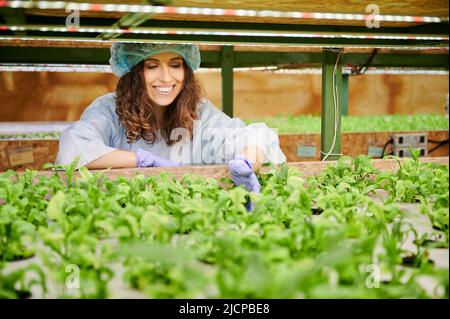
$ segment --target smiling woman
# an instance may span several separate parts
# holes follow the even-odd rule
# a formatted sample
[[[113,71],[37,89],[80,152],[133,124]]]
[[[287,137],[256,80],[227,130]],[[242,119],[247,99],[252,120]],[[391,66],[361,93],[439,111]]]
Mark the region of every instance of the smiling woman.
[[[184,66],[182,57],[177,54],[166,52],[153,56],[152,58],[145,60],[144,75],[147,93],[152,101],[154,102],[154,110],[156,113],[156,107],[160,108],[171,104],[180,92],[183,86],[184,74]],[[157,111],[162,114],[162,108]]]
[[[202,97],[200,87],[193,73],[200,67],[200,53],[197,45],[185,44],[140,44],[114,43],[111,48],[111,57],[110,62],[113,72],[120,77],[116,91],[99,97],[85,110],[80,119],[65,130],[60,137],[59,151],[56,162],[65,166],[78,158],[77,168],[85,166],[89,169],[135,167],[161,167],[195,164],[227,163],[232,178],[236,185],[243,185],[248,191],[259,192],[260,186],[256,176],[262,163],[269,162],[278,164],[285,162],[286,158],[280,149],[278,136],[263,123],[256,123],[245,126],[242,120],[229,117],[218,109],[207,99]],[[248,208],[252,207],[250,202]]]
[[[139,63],[119,80],[116,92],[116,112],[119,116],[119,119],[125,130],[128,143],[133,143],[141,139],[150,143],[156,142],[158,130],[168,145],[173,145],[176,141],[170,138],[171,132],[178,127],[186,128],[192,137],[192,122],[198,118],[196,110],[201,98],[201,90],[199,85],[195,80],[192,70],[185,64],[181,55],[173,52],[163,52],[154,55]]]

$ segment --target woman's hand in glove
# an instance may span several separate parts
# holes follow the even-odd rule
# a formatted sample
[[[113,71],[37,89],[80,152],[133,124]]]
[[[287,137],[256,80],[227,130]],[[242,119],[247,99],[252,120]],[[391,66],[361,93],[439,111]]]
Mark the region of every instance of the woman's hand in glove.
[[[261,187],[256,175],[253,169],[251,164],[242,156],[238,155],[228,163],[229,169],[230,174],[232,179],[236,186],[243,185],[249,192],[260,193]],[[246,207],[248,211],[253,210],[253,204],[250,200]]]
[[[142,149],[138,148],[136,152],[136,167],[175,167],[180,165],[167,159],[160,157]]]

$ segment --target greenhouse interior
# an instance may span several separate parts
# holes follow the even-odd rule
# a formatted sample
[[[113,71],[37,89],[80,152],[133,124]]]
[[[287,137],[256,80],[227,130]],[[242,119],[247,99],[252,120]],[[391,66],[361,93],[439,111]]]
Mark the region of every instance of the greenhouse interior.
[[[322,1],[182,0],[87,0],[79,1],[0,1],[0,299],[449,299],[449,4],[443,0]]]

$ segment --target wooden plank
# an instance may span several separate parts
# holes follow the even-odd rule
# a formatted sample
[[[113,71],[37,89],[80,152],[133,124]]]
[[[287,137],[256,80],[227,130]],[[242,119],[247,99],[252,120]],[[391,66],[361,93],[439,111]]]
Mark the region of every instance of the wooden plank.
[[[7,141],[0,141],[0,172],[5,171],[9,169],[13,169],[18,171],[22,171],[26,169],[42,169],[42,166],[46,163],[55,161],[59,145],[59,140],[9,140]]]
[[[331,2],[327,1],[293,0],[286,0],[278,2],[275,7],[272,1],[248,0],[237,1],[235,0],[209,0],[206,2],[203,0],[173,0],[169,5],[180,7],[199,7],[231,9],[268,10],[284,11],[307,12],[340,13],[367,14],[366,10],[367,2],[354,0],[339,0]],[[437,16],[444,17],[448,17],[448,2],[441,0],[428,0],[424,1],[414,0],[405,0],[401,2],[392,0],[380,0],[376,2],[380,9],[380,14],[385,15]],[[181,20],[217,22],[244,22],[267,23],[280,23],[280,18],[264,17],[254,17],[200,15],[157,14],[151,19],[160,20]],[[350,25],[365,26],[365,21],[332,20],[322,19],[323,20],[283,18],[281,23],[288,24],[342,25]],[[96,18],[120,18],[127,13],[115,12],[81,12],[81,18],[85,17]],[[29,9],[25,11],[29,15],[68,16],[64,10],[45,10]],[[418,24],[415,22],[394,22],[382,22],[381,26],[413,26]],[[113,3],[125,3],[132,4],[139,3],[136,1],[122,1],[107,0],[94,2]],[[87,1],[79,0],[75,2],[85,2]]]
[[[318,133],[316,134],[306,133],[304,134],[280,134],[279,136],[280,146],[283,152],[286,157],[288,162],[301,161],[316,161],[320,160],[320,149],[321,143],[320,134]],[[298,156],[297,153],[299,147],[315,147],[315,153],[314,157]]]
[[[406,131],[390,132],[364,132],[342,133],[341,138],[341,154],[353,157],[362,154],[368,154],[368,150],[369,146],[382,148],[387,141],[391,138],[392,134],[405,133],[412,133],[427,132],[429,140],[441,141],[449,138],[449,134],[448,130],[437,130],[433,131],[420,131],[410,132]],[[287,161],[316,161],[320,159],[320,134],[279,134],[280,146],[287,158]],[[316,146],[316,153],[315,157],[301,157],[297,155],[298,146]],[[449,156],[449,144],[440,147],[428,155],[434,157]],[[429,150],[438,144],[433,143],[429,143]],[[386,151],[386,154],[390,152],[389,146]]]
[[[366,1],[352,0],[321,1],[299,0],[286,0],[280,1],[275,4],[271,1],[251,0],[208,0],[206,5],[204,0],[174,0],[169,4],[175,6],[220,8],[237,9],[272,10],[285,11],[318,12],[366,14],[365,9],[370,2]],[[380,14],[389,15],[413,15],[430,16],[428,15],[448,16],[448,2],[444,0],[404,0],[400,1],[394,0],[379,0],[375,2],[380,8]]]
[[[190,173],[202,176],[206,178],[214,178],[219,180],[222,178],[229,178],[228,167],[225,163],[220,165],[207,165],[189,166],[177,167],[155,168],[135,168],[121,169],[99,170],[91,170],[92,173],[96,173],[103,172],[109,179],[115,179],[121,176],[129,178],[133,178],[137,173],[141,173],[147,176],[157,176],[164,172],[172,174],[177,178],[179,178],[188,173]],[[291,162],[287,163],[288,166],[296,168],[305,175],[314,175],[319,173],[325,169],[328,165],[335,165],[338,161],[330,161],[322,162]],[[376,159],[371,161],[374,167],[382,171],[396,171],[398,168],[398,164],[397,160],[388,160]],[[449,157],[437,157],[435,158],[420,158],[419,161],[423,163],[427,163],[432,162],[449,166]],[[39,171],[39,175],[50,176],[56,172],[50,171]],[[263,167],[260,172],[262,174],[269,172],[271,168]],[[65,172],[57,172],[63,176]],[[75,177],[78,177],[78,172],[75,172]],[[400,162],[405,160],[400,158]]]
[[[368,154],[368,150],[369,146],[382,148],[390,139],[392,134],[405,133],[407,134],[412,132],[403,131],[405,132],[381,132],[359,133],[346,133],[343,137],[343,143],[345,143],[345,155],[354,156],[354,154]],[[449,130],[440,130],[438,131],[419,131],[413,133],[428,133],[427,134],[429,140],[438,141],[442,141],[449,138]],[[430,157],[449,156],[449,144],[440,147],[431,153]],[[429,143],[428,149],[431,149],[438,144],[435,143]],[[390,146],[386,150],[386,155],[391,151]]]
[[[365,21],[326,19],[306,19],[284,18],[283,19],[272,17],[254,17],[230,16],[221,15],[223,16],[209,15],[194,15],[188,14],[184,15],[170,14],[156,14],[151,18],[154,20],[162,20],[185,21],[219,22],[224,23],[230,22],[243,23],[279,24],[281,23],[294,25],[325,25],[348,26],[354,26],[365,27]],[[406,22],[386,21],[382,21],[381,24],[384,27],[413,27],[421,24],[416,22]],[[364,10],[360,13],[364,14]],[[328,10],[323,12],[329,12]]]
[[[267,17],[251,17],[237,16],[217,15],[167,14],[156,14],[152,16],[152,20],[188,21],[205,22],[213,22],[228,23],[226,22],[241,23],[284,24],[307,25],[325,25],[348,26],[354,26],[365,27],[365,21],[351,20],[319,19],[305,19],[285,18]],[[86,18],[107,19],[121,19],[125,14],[121,12],[95,12],[85,11],[80,13],[80,19]],[[67,13],[63,10],[49,10],[27,9],[26,11],[27,15],[32,16],[61,17],[66,17]],[[413,27],[421,24],[422,23],[412,22],[382,21],[380,26],[387,27]],[[363,10],[361,14],[365,13]],[[322,11],[326,12],[330,11]]]
[[[27,168],[40,170],[43,164],[51,162],[54,163],[58,152],[58,140],[9,140],[7,141],[0,141],[0,172],[10,169],[21,171]],[[320,134],[280,134],[279,136],[281,149],[286,156],[288,162],[296,162],[301,161],[305,162],[320,161]],[[342,133],[342,143],[341,149],[344,155],[354,157],[361,154],[368,154],[368,146],[383,147],[386,142],[390,139],[391,134],[401,132],[362,132],[358,133]],[[33,148],[33,162],[17,165],[11,165],[9,153],[19,148]],[[420,132],[427,132],[429,140],[436,140],[441,141],[449,138],[449,132],[445,130],[440,131],[417,131]],[[297,149],[299,145],[307,147],[316,146],[315,157],[301,157],[297,156]],[[442,146],[431,153],[428,157],[436,157],[449,156],[449,144]],[[437,144],[429,143],[429,149]],[[391,151],[388,147],[387,153]],[[402,132],[405,133],[413,133],[411,132]]]
[[[299,170],[306,175],[314,175],[319,173],[325,169],[329,165],[335,165],[338,161],[329,161],[323,162],[294,162],[288,163],[288,166],[295,167]],[[383,171],[393,171],[395,172],[398,168],[398,161],[391,159],[373,159],[371,161],[374,168]],[[420,163],[430,163],[430,162],[449,166],[449,156],[445,157],[427,157],[419,158]],[[404,159],[400,159],[400,162],[405,160]]]
[[[237,9],[269,10],[288,11],[317,12],[352,13],[364,14],[368,1],[350,0],[336,0],[332,2],[324,1],[324,2],[305,0],[285,0],[277,2],[274,6],[274,1],[264,0],[187,0],[173,0],[167,5],[181,7],[201,7],[214,8]],[[381,9],[380,14],[407,15],[437,15],[448,16],[449,3],[444,0],[379,0],[375,2]],[[142,4],[142,1],[136,0],[97,0],[91,2],[100,3],[133,4]],[[75,0],[72,2],[89,2],[84,0]],[[168,2],[163,0],[161,3]]]
[[[181,7],[201,7],[214,8],[237,9],[269,10],[288,11],[317,12],[351,13],[360,14],[364,14],[368,1],[350,0],[336,0],[332,2],[326,1],[322,2],[306,0],[285,0],[277,2],[274,6],[274,1],[264,0],[176,0],[172,0],[167,5]],[[381,9],[380,14],[407,15],[437,15],[448,16],[449,3],[444,0],[379,0],[375,2]],[[98,0],[94,1],[78,0],[72,2],[86,2],[105,3],[128,4],[142,4],[143,1],[135,0]],[[167,0],[160,3],[167,3]]]

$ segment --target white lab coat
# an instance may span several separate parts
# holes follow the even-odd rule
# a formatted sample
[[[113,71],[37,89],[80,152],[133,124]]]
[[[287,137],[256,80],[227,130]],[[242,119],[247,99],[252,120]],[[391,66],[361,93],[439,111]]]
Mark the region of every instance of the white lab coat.
[[[194,123],[194,139],[189,139],[185,134],[182,140],[172,145],[168,146],[158,130],[155,143],[150,144],[142,139],[130,145],[127,141],[124,128],[118,121],[118,116],[115,111],[115,93],[108,93],[94,100],[83,113],[79,121],[72,123],[67,129],[62,132],[59,143],[59,150],[56,161],[57,165],[69,165],[74,159],[79,158],[77,168],[83,166],[107,153],[118,149],[122,150],[135,151],[140,148],[175,162],[189,165],[202,164],[213,164],[226,163],[239,153],[245,145],[257,145],[263,152],[265,157],[264,161],[278,164],[287,161],[279,146],[279,140],[277,134],[264,123],[251,124],[247,126],[238,118],[231,118],[219,110],[208,99],[202,99],[197,108],[199,120]]]

